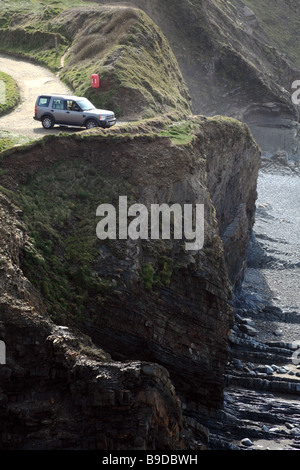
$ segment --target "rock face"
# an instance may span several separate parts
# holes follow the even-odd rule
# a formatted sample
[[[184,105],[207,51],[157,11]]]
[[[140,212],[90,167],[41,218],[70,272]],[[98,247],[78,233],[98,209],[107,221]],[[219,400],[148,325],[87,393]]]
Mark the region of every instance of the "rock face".
[[[234,287],[239,285],[243,277],[247,262],[247,256],[248,248],[255,217],[256,183],[260,166],[260,151],[252,139],[247,127],[239,124],[235,121],[222,118],[217,118],[208,121],[205,130],[205,136],[210,145],[205,150],[207,158],[208,187],[217,215],[220,233],[224,248],[226,263],[231,283]]]
[[[166,369],[158,365],[139,361],[122,363],[113,361],[107,353],[92,344],[91,340],[78,331],[54,324],[46,313],[42,298],[23,275],[19,267],[19,253],[24,242],[24,235],[19,210],[1,193],[1,245],[0,249],[1,269],[0,283],[1,289],[0,301],[1,337],[6,345],[6,365],[0,366],[0,412],[2,427],[0,446],[1,450],[76,449],[86,450],[107,449],[181,449],[185,446],[181,406]]]
[[[135,199],[145,204],[158,203],[205,203],[205,242],[202,250],[190,252],[183,249],[179,241],[128,240],[98,241],[93,267],[95,274],[114,281],[114,289],[103,304],[101,324],[95,323],[88,307],[73,327],[55,325],[47,313],[44,293],[36,289],[24,275],[22,261],[24,249],[29,240],[26,227],[21,223],[22,213],[13,204],[8,196],[0,196],[3,224],[1,242],[1,337],[7,346],[7,365],[1,369],[1,416],[6,424],[2,431],[2,448],[123,448],[164,449],[199,448],[204,432],[196,425],[191,435],[191,426],[182,417],[182,402],[186,409],[203,412],[218,409],[223,404],[224,372],[228,357],[228,334],[232,326],[231,287],[227,272],[234,283],[241,277],[245,245],[253,220],[255,193],[255,178],[260,159],[258,148],[245,126],[222,118],[211,120],[195,117],[189,122],[190,130],[186,143],[177,146],[161,131],[160,122],[135,127],[114,129],[107,133],[86,132],[80,137],[53,137],[23,149],[15,149],[3,155],[3,184],[13,192],[7,193],[16,200],[20,185],[63,160],[73,165],[78,157],[99,172],[105,172],[128,182],[134,189]],[[145,283],[144,268],[151,265],[155,274],[150,285]],[[169,122],[170,136],[179,126]],[[51,191],[40,182],[39,191]],[[225,257],[220,235],[225,239]],[[52,235],[43,233],[46,240]]]

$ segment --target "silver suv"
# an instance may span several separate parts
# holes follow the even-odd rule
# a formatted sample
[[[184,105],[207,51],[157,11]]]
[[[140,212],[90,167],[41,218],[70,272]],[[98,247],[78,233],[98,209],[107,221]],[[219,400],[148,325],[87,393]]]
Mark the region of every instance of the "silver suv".
[[[35,106],[35,114],[33,118],[38,121],[40,121],[45,129],[51,129],[55,124],[67,126],[85,127],[88,129],[95,127],[109,128],[115,124],[116,122],[115,114],[111,111],[98,109],[87,99],[83,97],[64,95],[50,95],[42,95],[38,96]]]

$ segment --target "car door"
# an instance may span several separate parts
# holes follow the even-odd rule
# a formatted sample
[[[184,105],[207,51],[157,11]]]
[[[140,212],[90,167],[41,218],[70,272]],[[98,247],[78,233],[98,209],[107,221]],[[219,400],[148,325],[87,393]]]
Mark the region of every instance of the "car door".
[[[73,100],[66,100],[66,118],[68,121],[70,125],[78,126],[82,126],[83,124],[82,111],[78,104]]]
[[[52,105],[50,108],[56,123],[63,123],[65,119],[65,100],[62,98],[53,98],[52,101]]]

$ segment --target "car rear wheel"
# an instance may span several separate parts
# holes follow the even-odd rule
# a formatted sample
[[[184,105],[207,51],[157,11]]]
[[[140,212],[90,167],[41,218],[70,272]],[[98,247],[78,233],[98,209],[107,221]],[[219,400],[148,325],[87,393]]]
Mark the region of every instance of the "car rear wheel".
[[[91,129],[97,127],[98,127],[98,125],[96,121],[91,119],[86,122],[86,127],[87,129]]]
[[[42,124],[45,129],[51,129],[54,125],[54,121],[52,117],[50,116],[44,116],[42,119]]]

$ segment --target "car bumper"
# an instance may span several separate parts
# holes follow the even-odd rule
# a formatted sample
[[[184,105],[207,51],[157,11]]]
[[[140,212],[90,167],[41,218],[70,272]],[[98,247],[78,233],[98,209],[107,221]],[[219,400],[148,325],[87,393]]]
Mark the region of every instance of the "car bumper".
[[[102,120],[98,122],[100,122],[100,126],[104,128],[108,128],[114,126],[116,123],[116,118],[108,120]]]

